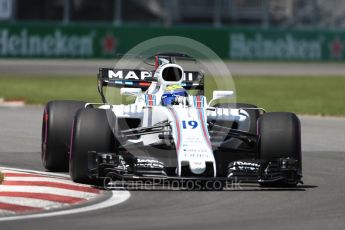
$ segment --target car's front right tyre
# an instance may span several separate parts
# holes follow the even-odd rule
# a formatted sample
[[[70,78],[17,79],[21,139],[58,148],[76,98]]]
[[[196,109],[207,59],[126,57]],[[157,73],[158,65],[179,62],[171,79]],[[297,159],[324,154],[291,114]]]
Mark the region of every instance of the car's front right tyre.
[[[112,152],[114,144],[114,136],[109,123],[110,118],[108,119],[107,113],[111,115],[112,112],[103,109],[87,108],[79,110],[75,118],[72,129],[70,149],[70,175],[73,181],[80,183],[93,184],[95,181],[89,177],[89,172],[88,151],[104,152],[102,153]]]

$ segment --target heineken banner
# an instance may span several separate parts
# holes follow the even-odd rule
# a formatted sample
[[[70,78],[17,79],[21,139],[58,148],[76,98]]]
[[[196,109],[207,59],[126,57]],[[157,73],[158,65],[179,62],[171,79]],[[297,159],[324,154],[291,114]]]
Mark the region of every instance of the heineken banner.
[[[229,30],[229,59],[240,60],[283,60],[306,61],[324,61],[343,60],[344,56],[345,32],[314,31],[277,30],[269,29],[271,30]]]
[[[261,29],[251,29],[231,28],[223,29],[183,27],[179,28],[147,27],[124,26],[120,27],[93,25],[79,25],[41,24],[13,24],[2,22],[0,26],[0,58],[115,58],[117,53],[123,54],[137,44],[151,38],[164,35],[185,36],[199,41],[212,49],[222,58],[234,60],[271,60],[318,61],[344,60],[345,32],[317,31],[283,30],[271,29],[267,30]]]

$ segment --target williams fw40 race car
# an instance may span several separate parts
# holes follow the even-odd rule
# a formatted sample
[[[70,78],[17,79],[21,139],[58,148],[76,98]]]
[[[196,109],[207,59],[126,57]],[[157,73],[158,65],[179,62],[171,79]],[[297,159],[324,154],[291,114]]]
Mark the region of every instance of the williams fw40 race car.
[[[254,105],[242,103],[220,103],[212,105],[215,100],[233,97],[233,91],[213,91],[213,98],[208,101],[204,95],[204,77],[202,71],[186,71],[175,60],[185,55],[159,54],[155,58],[156,62],[155,69],[151,71],[135,69],[120,69],[100,68],[98,76],[98,90],[103,100],[103,104],[89,103],[78,101],[50,101],[44,109],[42,132],[42,161],[45,168],[51,171],[69,171],[73,181],[83,183],[94,184],[107,178],[116,181],[137,181],[158,180],[162,183],[173,181],[196,181],[211,184],[221,182],[222,186],[229,182],[238,181],[273,186],[295,186],[302,182],[301,135],[299,118],[294,114],[287,112],[266,112]],[[134,96],[135,102],[127,105],[121,104],[117,105],[106,103],[104,87],[120,87],[121,95]],[[192,95],[192,90],[197,92]]]

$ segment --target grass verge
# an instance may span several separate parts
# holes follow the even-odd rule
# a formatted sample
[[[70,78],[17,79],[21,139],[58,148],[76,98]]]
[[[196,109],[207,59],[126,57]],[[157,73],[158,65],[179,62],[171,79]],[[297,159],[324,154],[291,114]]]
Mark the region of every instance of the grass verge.
[[[47,77],[43,76],[26,76],[22,77],[13,75],[14,76],[0,76],[0,97],[4,97],[6,99],[23,99],[30,104],[44,104],[50,100],[61,99],[68,99],[92,101],[99,100],[96,77],[86,76],[88,77],[62,76],[51,76]]]
[[[297,76],[293,77],[241,77],[235,78],[238,98],[237,100],[240,101],[252,103],[264,108],[268,111],[289,111],[301,114],[322,115],[345,116],[345,76],[333,77]]]
[[[237,101],[254,104],[264,108],[268,111],[289,111],[301,114],[326,115],[345,116],[345,77],[341,76],[337,77],[325,77],[304,76],[282,77],[274,77],[260,76],[256,77],[248,76],[236,76],[234,79],[238,96]],[[92,76],[51,76],[47,77],[43,76],[0,76],[0,96],[9,99],[24,99],[30,104],[45,104],[47,101],[57,99],[66,99],[83,100],[93,102],[100,102],[100,98],[97,91],[96,77]]]

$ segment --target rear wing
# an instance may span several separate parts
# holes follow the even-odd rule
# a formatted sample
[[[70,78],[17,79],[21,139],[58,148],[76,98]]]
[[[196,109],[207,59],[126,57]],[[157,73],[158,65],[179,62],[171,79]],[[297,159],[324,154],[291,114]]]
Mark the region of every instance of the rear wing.
[[[148,89],[152,82],[156,82],[158,80],[153,77],[155,70],[151,71],[136,69],[120,69],[104,68],[100,68],[98,75],[98,90],[102,97],[104,103],[106,102],[104,97],[103,90],[104,86],[120,88],[128,87],[131,88],[141,88],[143,91]],[[202,72],[194,71],[185,71],[184,80],[181,85],[187,90],[198,90],[198,95],[204,95],[204,75]]]

